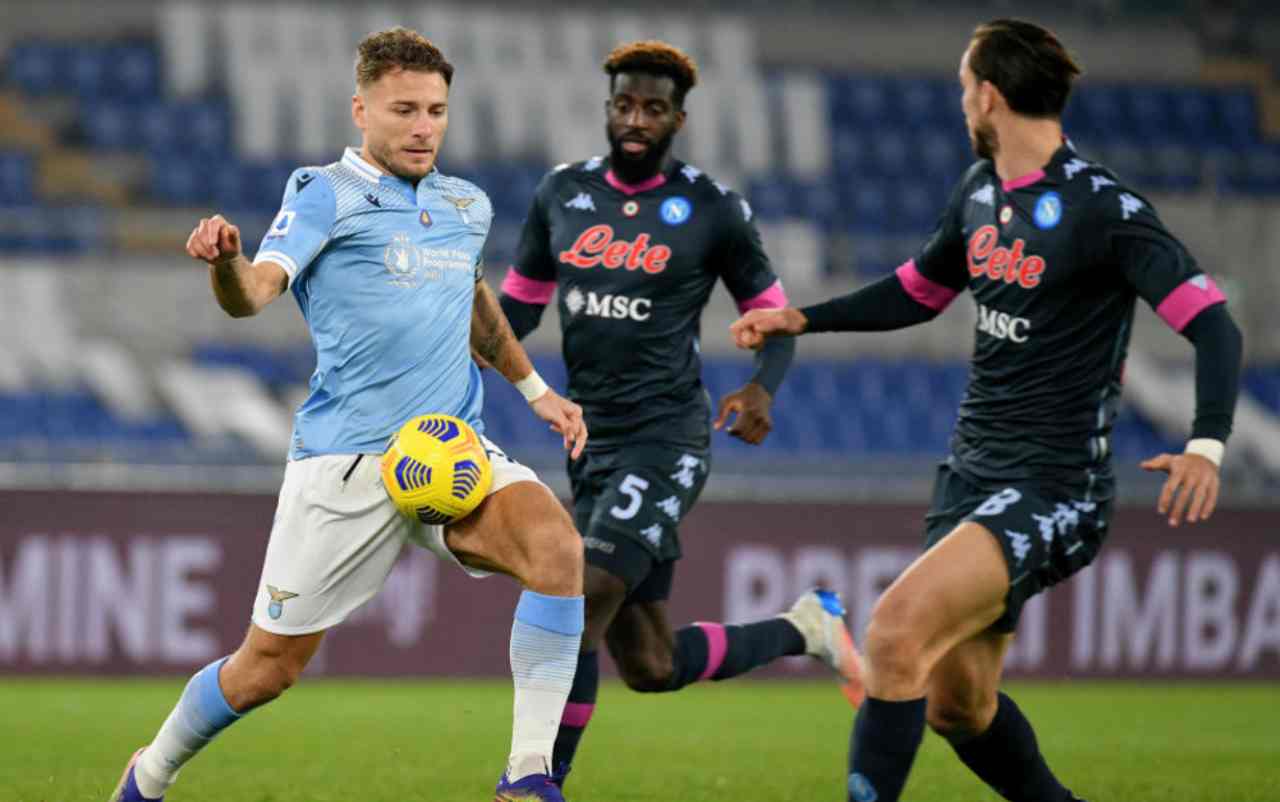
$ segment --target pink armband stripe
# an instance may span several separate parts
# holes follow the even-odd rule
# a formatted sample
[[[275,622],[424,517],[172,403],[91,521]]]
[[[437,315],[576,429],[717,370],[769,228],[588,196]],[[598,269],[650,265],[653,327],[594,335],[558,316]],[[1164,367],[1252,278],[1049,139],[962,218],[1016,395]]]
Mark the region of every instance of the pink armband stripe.
[[[518,300],[528,304],[547,305],[551,301],[557,285],[555,281],[541,281],[528,278],[520,274],[513,267],[508,270],[501,287],[502,292]]]
[[[1172,291],[1156,308],[1157,314],[1175,331],[1180,332],[1202,311],[1213,304],[1225,302],[1226,298],[1210,276],[1202,274],[1188,279]]]
[[[954,290],[930,280],[921,273],[916,266],[914,260],[910,260],[896,269],[896,274],[903,287],[913,300],[937,312],[943,311],[954,299],[958,293]]]
[[[743,314],[752,309],[772,309],[785,308],[788,304],[788,299],[779,279],[762,292],[748,299],[738,301],[737,306],[739,312]]]

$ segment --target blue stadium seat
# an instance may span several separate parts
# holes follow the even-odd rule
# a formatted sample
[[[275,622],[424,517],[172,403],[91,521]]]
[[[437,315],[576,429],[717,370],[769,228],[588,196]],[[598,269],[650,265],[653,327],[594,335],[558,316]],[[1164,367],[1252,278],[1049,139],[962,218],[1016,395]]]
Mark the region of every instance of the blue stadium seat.
[[[958,82],[931,78],[903,78],[897,83],[903,119],[911,128],[927,125],[943,124],[959,129],[962,125],[963,117],[960,104],[961,90]]]
[[[116,42],[106,48],[108,85],[107,92],[118,97],[144,99],[160,96],[162,90],[160,60],[156,46],[150,42]]]
[[[312,348],[272,349],[250,344],[201,343],[192,348],[191,357],[196,364],[211,366],[235,367],[250,371],[265,384],[274,388],[306,384],[315,368],[315,357]]]
[[[1222,137],[1216,144],[1225,147],[1245,147],[1260,142],[1257,103],[1256,95],[1252,89],[1243,87],[1221,90],[1214,94],[1219,118],[1222,128]]]
[[[32,156],[26,153],[15,151],[0,151],[0,206],[24,206],[33,202],[35,178],[35,162]]]
[[[1269,408],[1272,413],[1280,415],[1280,364],[1254,366],[1244,372],[1244,386],[1248,393],[1265,406]]]
[[[80,106],[79,123],[82,135],[89,146],[106,150],[115,150],[135,148],[140,145],[139,136],[142,107],[134,103],[127,103],[108,100],[100,100],[91,102],[87,101]]]
[[[784,177],[775,175],[760,176],[748,184],[748,199],[756,217],[763,221],[776,221],[786,217],[790,198],[788,183]]]
[[[111,65],[109,54],[105,48],[96,44],[78,44],[68,49],[66,67],[71,91],[83,98],[88,99],[96,98],[108,94],[112,83],[109,69]]]
[[[63,92],[70,86],[69,75],[64,67],[70,54],[70,48],[61,44],[39,40],[29,40],[14,44],[8,51],[5,66],[6,79],[26,95],[43,96]]]

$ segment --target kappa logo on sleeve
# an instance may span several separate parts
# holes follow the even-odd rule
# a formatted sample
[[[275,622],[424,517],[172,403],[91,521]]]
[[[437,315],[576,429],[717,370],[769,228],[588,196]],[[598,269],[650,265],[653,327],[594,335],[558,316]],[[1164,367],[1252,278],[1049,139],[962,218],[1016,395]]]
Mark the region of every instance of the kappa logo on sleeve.
[[[279,212],[268,231],[266,238],[272,238],[287,236],[295,216],[296,212],[292,210]]]

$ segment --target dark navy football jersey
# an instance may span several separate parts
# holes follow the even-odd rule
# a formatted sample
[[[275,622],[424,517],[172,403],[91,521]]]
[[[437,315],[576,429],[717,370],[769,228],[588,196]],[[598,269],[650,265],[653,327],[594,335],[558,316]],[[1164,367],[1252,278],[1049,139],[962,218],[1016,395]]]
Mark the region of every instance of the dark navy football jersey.
[[[641,186],[626,186],[613,177],[606,160],[599,157],[552,170],[540,183],[522,233],[513,272],[503,289],[520,297],[518,286],[558,288],[563,354],[569,373],[569,397],[583,406],[590,434],[589,447],[602,448],[648,439],[705,448],[709,442],[709,403],[701,381],[699,349],[700,316],[718,279],[722,280],[742,308],[781,298],[781,292],[745,199],[692,166],[675,160],[666,172]]]
[[[966,287],[977,305],[978,316],[970,378],[952,441],[952,464],[975,479],[999,482],[1042,477],[1084,481],[1110,477],[1109,438],[1115,416],[1137,297],[1145,299],[1168,324],[1180,332],[1203,308],[1226,299],[1163,225],[1146,199],[1121,184],[1113,173],[1064,145],[1041,172],[1003,183],[988,160],[973,165],[959,183],[931,238],[915,259],[898,270],[904,286],[916,300],[939,310]]]

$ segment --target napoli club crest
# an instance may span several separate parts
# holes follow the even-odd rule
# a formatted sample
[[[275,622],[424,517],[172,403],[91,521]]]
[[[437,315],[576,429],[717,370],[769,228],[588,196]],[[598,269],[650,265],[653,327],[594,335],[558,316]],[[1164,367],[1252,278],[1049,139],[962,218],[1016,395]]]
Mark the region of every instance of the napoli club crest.
[[[664,223],[674,226],[682,225],[690,218],[692,211],[692,205],[685,197],[676,196],[665,199],[660,208],[660,216]]]

